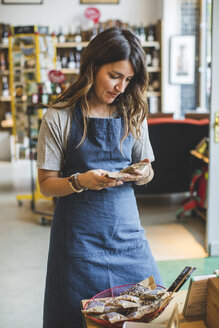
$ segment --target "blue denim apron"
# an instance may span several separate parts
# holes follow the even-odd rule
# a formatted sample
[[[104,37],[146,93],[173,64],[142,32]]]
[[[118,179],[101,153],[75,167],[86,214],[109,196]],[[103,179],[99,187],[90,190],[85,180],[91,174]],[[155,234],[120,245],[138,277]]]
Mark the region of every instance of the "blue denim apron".
[[[140,223],[134,192],[131,183],[124,183],[123,185],[112,188],[106,188],[98,191],[88,190],[79,194],[75,193],[59,199],[55,211],[51,229],[51,233],[44,306],[44,328],[82,328],[82,320],[80,304],[81,299],[89,299],[94,295],[108,288],[130,283],[136,283],[152,275],[158,285],[163,283],[145,237],[145,233]],[[81,140],[83,123],[80,108],[76,107],[66,154],[66,159],[63,169],[63,176],[69,176],[76,172],[83,172],[93,169],[103,169],[111,171],[117,171],[124,168],[132,163],[132,152],[133,138],[130,134],[124,141],[122,147],[123,155],[120,150],[120,141],[123,134],[123,118],[90,118],[86,140],[80,147],[76,147]]]

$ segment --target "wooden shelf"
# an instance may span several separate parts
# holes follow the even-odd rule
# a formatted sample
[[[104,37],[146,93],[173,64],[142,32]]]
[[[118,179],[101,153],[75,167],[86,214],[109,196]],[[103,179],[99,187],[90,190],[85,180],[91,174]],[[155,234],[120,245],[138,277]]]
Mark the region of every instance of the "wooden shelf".
[[[35,68],[23,68],[21,69],[24,73],[35,72],[36,72],[37,69]]]
[[[79,69],[72,69],[66,68],[62,68],[61,71],[64,74],[77,74],[79,73]],[[160,72],[161,70],[161,68],[159,67],[147,67],[147,71],[150,73],[151,72]]]
[[[160,97],[161,96],[161,92],[159,91],[148,91],[147,94],[148,97],[155,96]]]
[[[79,73],[79,69],[73,69],[63,68],[65,69],[61,69],[61,72],[64,74],[78,74]]]
[[[62,53],[70,51],[71,49],[82,50],[87,47],[90,41],[74,42],[67,42],[69,41],[61,43],[59,42],[58,41],[55,45],[57,53],[62,57]],[[141,45],[146,53],[149,52],[156,50],[159,52],[159,56],[160,58],[161,38],[161,25],[160,22],[157,26],[156,40],[154,41],[149,41],[141,42]],[[152,79],[155,79],[155,75],[157,75],[156,78],[159,79],[161,86],[161,75],[160,75],[162,71],[161,64],[160,65],[159,67],[151,66],[147,67],[147,71]],[[158,90],[160,91],[148,91],[147,95],[149,98],[152,97],[159,97],[158,106],[158,112],[162,111],[162,85]],[[66,79],[72,76],[79,74],[79,68],[73,69],[67,68],[63,68],[59,71],[66,75]],[[161,59],[160,62],[161,63]]]
[[[9,70],[2,70],[4,71],[0,70],[0,75],[8,75],[9,74]]]
[[[10,47],[6,44],[0,43],[0,49],[8,49]]]
[[[157,41],[146,41],[141,43],[142,47],[146,47],[144,48],[149,47],[155,47],[157,49],[161,48],[160,47],[160,43]]]
[[[11,100],[11,96],[8,97],[0,96],[0,101],[3,102],[10,102]]]
[[[191,150],[190,153],[194,156],[202,160],[206,163],[208,164],[209,162],[209,158],[205,156],[204,156],[195,150]]]
[[[161,68],[159,67],[155,67],[149,66],[148,68],[147,66],[147,70],[150,74],[150,72],[161,72]]]
[[[12,128],[13,126],[13,119],[8,119],[6,120],[2,120],[1,122],[1,126],[4,128]]]
[[[89,43],[90,42],[79,42],[81,43],[73,42],[66,42],[64,43],[58,43],[56,44],[56,48],[70,48],[82,47],[84,48],[85,46],[86,48]]]
[[[79,46],[80,47],[87,47],[87,46],[89,43],[89,41],[85,41],[87,42],[79,42],[81,43],[73,42],[57,43],[56,44],[56,48],[75,48]],[[155,47],[157,49],[161,48],[160,47],[160,45],[158,41],[146,41],[141,43],[142,47],[146,47],[144,48],[151,47]]]

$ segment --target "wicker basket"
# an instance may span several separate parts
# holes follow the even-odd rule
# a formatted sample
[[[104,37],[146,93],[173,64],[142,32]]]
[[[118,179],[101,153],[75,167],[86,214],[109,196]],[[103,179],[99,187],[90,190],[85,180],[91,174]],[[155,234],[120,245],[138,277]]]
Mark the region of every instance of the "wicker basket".
[[[96,299],[100,298],[113,297],[119,296],[122,293],[128,290],[131,287],[136,285],[134,284],[126,284],[128,285],[124,285],[111,288],[101,292],[94,296],[85,304],[84,309],[85,310],[89,302]],[[149,314],[144,315],[141,319],[136,319],[130,320],[128,321],[143,322],[149,322],[153,320],[161,314],[169,303],[170,302],[167,302],[164,307],[160,308],[153,312]],[[114,323],[116,324],[111,324],[110,322],[93,317],[90,315],[86,314],[87,318],[88,318],[93,321],[100,325],[105,327],[116,328],[121,328],[124,322],[125,321],[119,322]],[[165,289],[164,287],[157,285],[158,288],[162,288]]]

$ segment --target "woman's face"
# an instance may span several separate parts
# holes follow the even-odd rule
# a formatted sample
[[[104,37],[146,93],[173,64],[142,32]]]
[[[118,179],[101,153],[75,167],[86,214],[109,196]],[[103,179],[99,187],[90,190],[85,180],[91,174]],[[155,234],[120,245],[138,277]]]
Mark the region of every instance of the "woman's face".
[[[131,63],[127,60],[120,61],[103,65],[96,74],[94,82],[94,93],[95,101],[100,104],[100,103],[105,104],[111,104],[120,93],[123,93],[134,75],[134,71]]]

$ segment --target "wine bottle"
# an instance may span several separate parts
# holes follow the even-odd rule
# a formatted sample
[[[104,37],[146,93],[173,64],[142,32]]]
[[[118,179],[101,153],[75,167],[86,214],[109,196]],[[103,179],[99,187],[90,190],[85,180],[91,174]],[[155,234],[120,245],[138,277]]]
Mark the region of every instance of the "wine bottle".
[[[155,48],[152,53],[152,66],[155,67],[159,67],[159,55],[157,50]]]
[[[149,99],[149,112],[152,114],[158,113],[159,109],[159,100],[157,96],[150,96]]]
[[[8,31],[4,31],[3,34],[2,43],[6,45],[10,44],[9,43],[9,35]]]
[[[4,52],[1,52],[0,55],[0,69],[2,72],[5,71],[6,67],[5,55]]]
[[[68,58],[66,54],[67,53],[64,53],[61,59],[61,64],[62,68],[68,68]]]
[[[59,43],[64,43],[66,40],[64,33],[63,35],[62,27],[60,27],[59,30],[58,39]]]
[[[55,91],[57,95],[61,94],[62,90],[61,91],[61,87],[59,83],[58,84],[57,82]]]
[[[152,66],[152,56],[150,52],[149,52],[147,53],[146,54],[146,62],[147,66]]]
[[[146,41],[146,36],[145,29],[142,23],[141,22],[139,29],[139,36],[140,40],[142,43]]]
[[[60,58],[59,54],[56,58],[56,68],[57,70],[61,70],[62,68],[61,56]]]
[[[3,76],[2,81],[2,93],[3,97],[9,97],[9,91],[8,80],[6,76]]]
[[[154,31],[154,27],[152,24],[148,26],[148,33],[147,40],[150,41],[154,41],[155,39]]]
[[[81,53],[80,51],[76,51],[75,55],[76,63],[76,68],[79,69],[80,67]]]
[[[71,51],[69,53],[68,68],[71,69],[75,69],[76,67],[76,63],[74,53],[75,52]]]
[[[81,30],[80,25],[77,25],[76,30],[75,37],[74,35],[74,40],[76,43],[80,43],[82,41]]]
[[[93,28],[92,29],[92,34],[90,38],[91,41],[98,33],[97,24],[94,24]]]
[[[137,26],[138,25],[134,25],[133,27],[133,31],[138,38],[140,37],[139,30]]]

